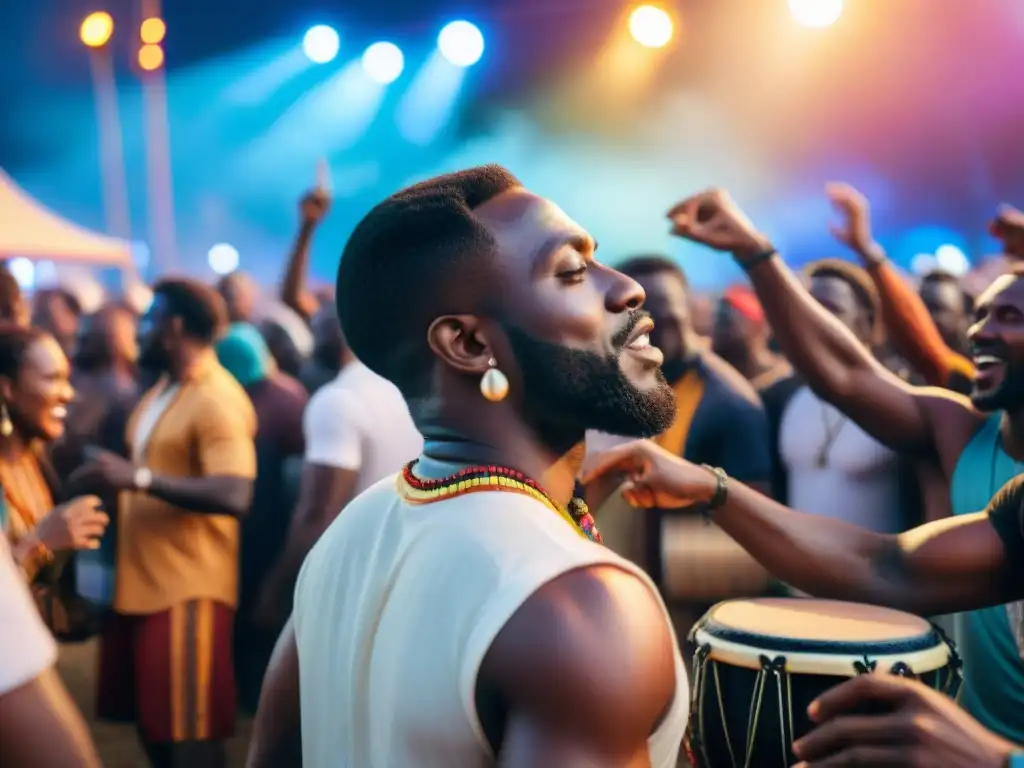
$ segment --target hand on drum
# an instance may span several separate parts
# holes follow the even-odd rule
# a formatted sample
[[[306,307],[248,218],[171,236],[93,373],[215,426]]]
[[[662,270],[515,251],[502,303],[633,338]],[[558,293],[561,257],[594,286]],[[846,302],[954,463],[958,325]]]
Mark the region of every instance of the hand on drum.
[[[611,472],[621,472],[628,478],[620,489],[624,498],[634,507],[672,509],[709,501],[713,498],[717,487],[717,477],[710,471],[686,461],[648,440],[636,440],[593,455],[584,461],[580,479],[583,484],[587,484]]]
[[[1002,768],[1014,746],[989,732],[946,696],[914,680],[883,674],[872,674],[857,677],[830,690],[810,705],[808,715],[818,726],[794,744],[793,751],[801,761],[796,768],[834,768],[868,766],[875,768],[910,768],[918,766],[933,768]],[[869,715],[855,714],[868,708],[879,709],[886,714]]]

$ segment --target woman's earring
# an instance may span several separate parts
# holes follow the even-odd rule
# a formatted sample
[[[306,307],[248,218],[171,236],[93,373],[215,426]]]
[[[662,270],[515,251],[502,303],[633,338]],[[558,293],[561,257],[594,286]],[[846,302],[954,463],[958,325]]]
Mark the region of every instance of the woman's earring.
[[[497,360],[493,357],[488,360],[489,369],[483,374],[480,383],[480,389],[484,398],[491,402],[498,402],[504,399],[508,395],[509,383],[507,378],[497,367]]]
[[[13,425],[10,419],[6,404],[0,404],[0,434],[4,437],[9,437],[13,432]]]

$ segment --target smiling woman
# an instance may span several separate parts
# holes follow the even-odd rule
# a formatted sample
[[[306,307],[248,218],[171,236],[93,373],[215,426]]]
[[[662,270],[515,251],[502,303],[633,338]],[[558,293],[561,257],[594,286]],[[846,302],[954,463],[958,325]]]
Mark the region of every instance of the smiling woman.
[[[28,580],[51,630],[61,635],[73,632],[69,601],[62,601],[60,579],[68,551],[95,548],[106,527],[107,517],[98,507],[98,501],[91,496],[78,499],[54,509],[54,499],[57,494],[56,477],[39,446],[59,440],[64,433],[64,421],[73,392],[69,379],[70,367],[65,355],[53,337],[36,329],[0,323],[0,481],[3,487],[3,514],[0,518],[0,526],[11,544],[15,558]]]

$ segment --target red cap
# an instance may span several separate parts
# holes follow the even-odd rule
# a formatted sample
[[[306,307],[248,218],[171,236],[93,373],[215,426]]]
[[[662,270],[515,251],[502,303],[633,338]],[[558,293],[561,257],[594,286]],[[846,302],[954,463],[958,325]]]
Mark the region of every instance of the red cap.
[[[764,313],[755,293],[749,287],[741,285],[733,285],[723,293],[723,299],[748,319],[756,323],[764,322]]]

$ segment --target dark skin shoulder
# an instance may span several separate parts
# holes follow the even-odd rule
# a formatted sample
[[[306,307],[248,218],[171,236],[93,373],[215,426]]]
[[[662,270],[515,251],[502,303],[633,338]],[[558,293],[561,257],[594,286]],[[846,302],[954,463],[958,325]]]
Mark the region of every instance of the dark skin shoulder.
[[[646,742],[672,703],[676,686],[673,638],[656,595],[638,578],[611,565],[574,570],[546,584],[523,604],[495,638],[483,661],[477,678],[478,702],[486,690],[505,712],[499,751],[499,765],[510,768],[544,765],[597,768],[642,768],[650,765]]]

